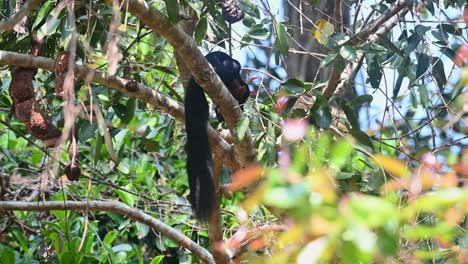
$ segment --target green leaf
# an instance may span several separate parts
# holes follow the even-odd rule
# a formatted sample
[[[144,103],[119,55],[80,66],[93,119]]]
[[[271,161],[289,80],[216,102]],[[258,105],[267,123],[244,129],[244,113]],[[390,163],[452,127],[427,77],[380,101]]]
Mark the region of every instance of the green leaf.
[[[260,11],[254,1],[246,0],[240,0],[239,3],[239,8],[243,11],[249,15],[258,19],[260,19],[261,18],[260,13]]]
[[[177,1],[171,0],[164,0],[166,7],[167,12],[169,20],[174,24],[176,24],[180,19],[178,5]]]
[[[257,24],[249,30],[246,34],[248,36],[253,39],[262,40],[266,40],[270,35],[270,31],[261,24]]]
[[[242,21],[243,24],[248,28],[249,28],[255,25],[256,24],[256,20],[252,17],[250,16],[246,16]]]
[[[206,18],[207,17],[202,17],[198,22],[196,26],[194,34],[195,36],[195,40],[197,43],[201,43],[201,42],[204,38],[208,29],[208,22]]]
[[[43,38],[50,35],[54,34],[57,30],[59,26],[61,21],[56,16],[52,15],[50,15],[47,19],[45,24],[40,27],[42,28],[39,29],[37,34],[38,38]]]
[[[304,82],[298,79],[288,79],[287,81],[282,83],[281,85],[288,91],[292,92],[293,93],[303,93],[305,89],[305,85]]]
[[[429,64],[429,62],[430,60],[428,55],[424,53],[423,53],[419,55],[418,59],[418,63],[416,73],[416,79],[418,79],[428,70],[430,62]]]
[[[147,236],[150,230],[149,226],[140,222],[137,222],[136,225],[138,229],[138,235],[139,239],[143,238]]]
[[[404,214],[410,219],[416,215],[422,212],[430,212],[442,209],[446,209],[452,207],[457,204],[468,203],[468,193],[466,190],[458,188],[449,188],[427,193],[419,197],[415,200],[410,203],[404,210]]]
[[[129,206],[133,207],[135,203],[138,199],[138,196],[135,195],[118,189],[114,189],[114,192],[116,192],[123,203],[127,204]],[[129,184],[125,187],[131,190],[133,189],[133,185]]]
[[[407,45],[405,49],[405,54],[408,55],[413,51],[414,51],[416,47],[417,47],[419,43],[422,39],[419,34],[414,33],[409,37],[407,41]]]
[[[340,54],[344,59],[349,61],[356,62],[357,60],[357,54],[355,49],[349,46],[342,46],[340,50]]]
[[[379,249],[383,252],[385,256],[395,256],[398,252],[399,246],[398,242],[399,238],[397,237],[396,232],[391,232],[384,228],[382,232],[378,234],[377,245]]]
[[[453,61],[455,57],[455,53],[456,54],[454,50],[450,48],[446,47],[442,48],[441,47],[440,51],[449,58]]]
[[[373,96],[368,94],[364,94],[356,97],[349,102],[349,105],[352,107],[359,106],[363,104],[367,104],[370,105],[370,104],[373,100]]]
[[[333,167],[338,168],[340,168],[345,165],[353,149],[353,148],[352,144],[345,139],[340,139],[337,143],[332,145],[330,153],[330,163]]]
[[[383,75],[382,69],[377,58],[377,56],[370,56],[366,58],[368,66],[368,79],[370,83],[373,88],[379,88],[380,86],[381,79]],[[371,59],[368,58],[371,57]]]
[[[159,255],[161,256],[156,256],[151,260],[150,264],[159,264],[163,261],[164,257],[165,256]]]
[[[454,25],[448,24],[443,24],[440,26],[442,31],[449,34],[459,36],[461,36],[462,31],[458,28],[457,29]]]
[[[28,248],[29,243],[28,242],[23,235],[19,230],[13,230],[13,232],[12,232],[15,242],[19,243],[20,247],[24,252],[28,252],[29,246]]]
[[[314,154],[311,161],[314,167],[319,167],[323,166],[324,162],[326,159],[326,153],[328,153],[330,146],[331,141],[331,137],[329,133],[324,133],[322,134],[321,134],[316,146],[314,150]]]
[[[239,122],[238,123],[236,129],[236,133],[238,142],[242,141],[244,138],[246,131],[248,130],[249,126],[250,123],[249,118],[244,118]]]
[[[439,58],[432,58],[432,74],[436,80],[438,87],[440,92],[443,92],[446,84],[447,84],[447,80],[445,75],[444,66],[442,60]]]
[[[78,264],[79,262],[79,255],[76,254],[76,252],[68,251],[66,251],[61,254],[60,262],[63,263]]]
[[[429,97],[428,92],[425,85],[422,84],[418,86],[420,97],[421,103],[425,108],[429,107]]]
[[[321,64],[321,67],[326,67],[331,64],[331,63],[335,61],[335,60],[338,56],[338,54],[336,53],[331,53],[327,55],[323,60]]]
[[[373,144],[368,135],[360,130],[358,129],[351,129],[350,132],[352,136],[356,139],[362,144],[371,148],[371,149],[373,148]]]
[[[377,197],[368,195],[354,195],[350,200],[348,206],[351,211],[351,217],[355,220],[369,227],[373,228],[381,226],[388,222],[392,220],[397,220],[398,213],[398,208],[388,201],[382,198]]]
[[[357,115],[354,109],[350,107],[350,105],[344,100],[340,98],[337,98],[336,100],[344,112],[346,116],[348,121],[353,129],[359,129],[359,123]]]
[[[305,198],[307,194],[306,190],[304,185],[296,185],[288,187],[280,187],[269,189],[264,195],[264,200],[266,204],[274,206],[280,208],[284,209],[296,207],[300,204],[300,200]]]
[[[103,243],[107,244],[107,245],[111,246],[114,240],[117,238],[118,232],[117,230],[112,230],[106,234],[104,238]]]
[[[96,166],[101,159],[102,148],[104,139],[103,136],[98,133],[96,136],[94,150],[93,164]]]
[[[340,172],[342,171],[338,172],[336,176],[334,177],[339,180],[343,180],[351,178],[354,176],[354,173],[344,172]]]
[[[395,85],[393,91],[393,100],[395,100],[398,96],[401,86],[403,81],[404,75],[400,73],[398,76],[397,81],[396,79]]]
[[[317,6],[320,2],[320,0],[311,0],[311,3],[312,7],[317,7]]]
[[[409,89],[410,91],[410,100],[413,108],[417,108],[418,104],[417,96],[415,91],[414,87],[410,87]]]
[[[36,18],[32,27],[33,28],[34,28],[42,22],[44,18],[50,14],[50,10],[52,6],[53,1],[46,1],[41,7],[36,16]]]
[[[1,245],[0,246],[0,263],[18,263],[16,259],[15,253],[16,252],[11,249],[5,246]]]
[[[117,167],[118,171],[119,171],[124,174],[129,174],[130,172],[130,168],[131,166],[127,163],[128,161],[127,159],[123,159],[119,164]]]
[[[278,49],[282,55],[286,57],[288,54],[289,47],[288,42],[288,36],[284,25],[276,21],[275,20],[274,27],[275,25],[276,36],[275,41],[275,45]]]
[[[415,33],[419,35],[422,39],[424,37],[425,33],[431,29],[431,27],[429,27],[422,25],[416,25],[415,30],[414,28]]]
[[[295,105],[298,99],[298,97],[290,97],[287,102],[286,108],[284,110],[282,114],[284,115],[282,116],[288,116],[291,111]]]
[[[119,252],[129,252],[133,250],[133,247],[129,244],[123,244],[119,245],[112,247],[112,251],[116,253]]]
[[[422,260],[426,260],[434,263],[438,263],[437,262],[436,260],[440,259],[445,258],[450,254],[450,251],[444,250],[446,251],[430,250],[415,250],[413,254],[414,254],[415,257]],[[453,262],[456,263],[458,262]]]
[[[61,28],[60,35],[60,45],[66,49],[68,49],[70,41],[71,41],[72,33],[73,32],[72,25],[71,21],[70,16],[66,16],[65,22]]]
[[[435,238],[437,237],[446,240],[452,240],[454,233],[454,227],[449,225],[445,222],[441,222],[434,225],[426,225],[420,224],[409,229],[405,230],[404,234],[405,238],[412,240],[425,240]]]
[[[134,116],[136,110],[136,106],[137,104],[135,99],[131,98],[130,97],[127,101],[125,105],[121,104],[117,104],[112,106],[116,114],[119,118],[124,124],[128,124]]]
[[[389,50],[397,54],[401,57],[405,57],[405,55],[402,50],[393,44],[393,42],[384,35],[379,35],[379,44],[380,44]]]
[[[317,111],[315,116],[314,119],[316,123],[320,128],[327,129],[329,128],[332,122],[332,118],[331,109],[327,103],[323,103],[325,104],[321,104]]]

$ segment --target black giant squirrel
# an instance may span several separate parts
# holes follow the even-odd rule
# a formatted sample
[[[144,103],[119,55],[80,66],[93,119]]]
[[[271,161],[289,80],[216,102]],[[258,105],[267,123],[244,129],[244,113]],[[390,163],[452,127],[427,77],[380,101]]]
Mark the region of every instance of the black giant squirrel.
[[[209,106],[203,90],[195,81],[191,75],[188,85],[184,102],[185,106],[185,121],[187,136],[187,169],[190,191],[189,200],[196,218],[201,221],[207,221],[214,209],[216,200],[216,192],[214,182],[212,155],[208,137]],[[242,105],[248,98],[250,93],[249,88],[240,75],[241,68],[240,63],[232,58],[226,53],[217,51],[206,54],[206,59],[212,66],[217,74],[236,100]],[[218,120],[223,120],[222,116],[218,115]]]

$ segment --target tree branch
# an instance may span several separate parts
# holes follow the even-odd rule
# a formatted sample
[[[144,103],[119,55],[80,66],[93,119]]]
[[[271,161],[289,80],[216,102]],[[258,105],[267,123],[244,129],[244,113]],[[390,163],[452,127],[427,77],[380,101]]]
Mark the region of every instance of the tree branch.
[[[1,21],[0,24],[0,31],[9,31],[13,30],[14,26],[20,22],[24,17],[28,15],[30,11],[38,6],[43,0],[29,0],[24,3],[24,4],[20,10],[11,17],[5,21]]]
[[[379,31],[384,31],[388,32],[391,28],[386,28],[384,24],[388,24],[388,20],[396,16],[400,11],[404,10],[408,10],[408,0],[400,0],[388,11],[387,11],[378,18],[367,28],[361,31],[349,40],[345,45],[349,45],[353,46],[356,45],[360,42],[368,40],[369,36]]]
[[[215,263],[211,254],[205,249],[197,244],[177,230],[169,226],[155,218],[145,213],[140,210],[126,205],[117,201],[57,201],[35,202],[0,201],[0,202],[0,211],[39,211],[62,210],[71,210],[75,211],[79,210],[88,211],[101,211],[118,213],[128,217],[134,220],[145,224],[151,227],[153,230],[158,232],[174,241],[181,246],[189,250],[207,263]]]
[[[172,24],[166,16],[143,0],[128,0],[129,11],[133,13],[139,20],[150,27],[155,32],[159,34],[169,42],[184,61],[196,81],[206,92],[218,107],[224,118],[232,134],[234,134],[237,123],[243,118],[238,103],[230,93],[198,48],[191,37],[185,33],[182,29]],[[255,150],[252,139],[250,130],[247,130],[244,138],[241,143],[235,143],[235,149],[236,159],[241,165],[245,165],[255,160]]]
[[[92,81],[103,85],[126,94],[130,97],[138,99],[172,116],[181,122],[184,122],[184,107],[178,102],[165,96],[142,84],[120,78],[115,76],[111,76],[101,72],[90,69],[80,65],[75,65],[75,76],[85,81],[88,75],[93,74]],[[0,50],[0,65],[13,65],[22,67],[39,68],[54,72],[54,60],[47,58]],[[208,132],[210,142],[217,157],[222,158],[228,168],[233,171],[237,170],[241,165],[234,157],[232,148],[210,125]]]
[[[362,31],[350,40],[344,45],[355,45],[364,38],[368,40],[370,44],[374,44],[379,40],[380,36],[385,34],[391,30],[398,22],[401,17],[404,17],[409,10],[406,0],[400,0],[392,9],[389,13],[384,14],[378,19],[366,30]],[[329,82],[324,90],[323,94],[325,98],[330,99],[336,90],[340,90],[342,88],[350,81],[353,74],[362,63],[365,53],[361,51],[357,56],[357,63],[349,63],[345,70],[342,73],[339,79],[330,78]]]

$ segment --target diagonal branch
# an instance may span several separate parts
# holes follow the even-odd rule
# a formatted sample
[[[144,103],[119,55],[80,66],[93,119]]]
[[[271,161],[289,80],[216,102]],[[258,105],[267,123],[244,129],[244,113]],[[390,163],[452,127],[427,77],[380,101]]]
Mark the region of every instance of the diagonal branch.
[[[185,33],[182,29],[172,24],[166,16],[143,0],[128,0],[128,8],[139,20],[150,27],[154,32],[158,33],[170,43],[183,60],[197,82],[205,91],[219,108],[232,134],[234,134],[238,121],[242,119],[242,114],[238,103],[230,93],[196,45],[191,37]],[[255,150],[252,139],[250,130],[247,130],[244,139],[239,143],[235,143],[236,147],[235,150],[236,158],[242,166],[255,160]]]
[[[399,21],[401,17],[404,17],[409,10],[406,0],[400,0],[391,10],[387,15],[387,13],[378,18],[367,30],[362,31],[354,37],[348,41],[345,45],[356,45],[365,38],[370,44],[374,44],[379,40],[380,36],[385,34],[391,30]],[[339,90],[345,86],[351,80],[353,75],[362,63],[365,54],[364,52],[360,52],[357,57],[357,63],[349,63],[346,68],[342,73],[339,79],[334,76],[328,83],[324,90],[323,95],[330,100],[336,90]]]
[[[184,122],[184,107],[178,102],[165,96],[142,84],[131,81],[90,69],[80,65],[75,65],[75,71],[76,77],[85,80],[93,72],[92,81],[103,85],[126,94],[130,97],[138,99],[172,116],[181,122]],[[54,60],[47,58],[0,50],[0,65],[13,65],[22,67],[39,68],[49,71],[54,71]],[[223,160],[230,170],[236,171],[241,165],[234,157],[232,147],[210,126],[208,130],[211,145],[215,154]]]
[[[28,0],[30,1],[26,1],[20,10],[7,20],[3,21],[0,22],[0,31],[9,31],[13,30],[14,26],[19,23],[22,19],[28,15],[30,11],[38,6],[44,0]]]
[[[57,201],[35,202],[2,201],[1,201],[0,202],[0,211],[39,211],[62,210],[70,210],[75,211],[79,210],[86,211],[99,211],[112,212],[120,214],[147,225],[151,227],[154,231],[159,232],[163,235],[174,241],[181,246],[189,250],[196,255],[206,263],[215,263],[210,252],[194,242],[179,231],[169,226],[157,219],[149,215],[138,209],[130,207],[125,204],[118,201]]]
[[[383,14],[374,21],[370,26],[365,29],[361,31],[349,40],[345,45],[353,46],[359,44],[360,42],[368,40],[369,36],[383,30],[387,32],[392,28],[386,28],[385,24],[387,24],[389,19],[391,19],[396,16],[403,10],[408,10],[408,0],[398,0],[395,4],[391,9]]]

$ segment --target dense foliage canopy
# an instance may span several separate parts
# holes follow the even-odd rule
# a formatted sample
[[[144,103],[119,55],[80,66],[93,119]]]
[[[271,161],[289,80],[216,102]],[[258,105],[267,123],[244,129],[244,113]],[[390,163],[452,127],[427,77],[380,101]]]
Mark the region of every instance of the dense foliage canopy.
[[[101,1],[1,0],[0,9],[0,263],[198,263],[258,262],[264,263],[466,263],[468,256],[467,212],[468,142],[468,8],[462,0],[425,1],[403,0],[363,0],[335,1],[332,13],[320,9],[321,0],[305,1],[223,0],[126,0]],[[199,223],[194,218],[187,198],[189,193],[185,164],[184,91],[191,74],[226,120],[220,123],[213,115],[208,130],[214,157],[214,169],[220,189],[219,207],[208,223]],[[223,50],[241,62],[251,93],[242,110],[213,72],[203,55],[212,50]],[[309,67],[299,60],[286,62],[291,56],[314,57],[327,77],[310,79],[290,69]],[[310,49],[296,38],[297,33],[311,40],[325,52]],[[226,10],[238,16],[243,21],[231,24],[227,21]],[[324,13],[323,18],[308,16],[307,9]],[[284,5],[294,13],[286,15]]]

